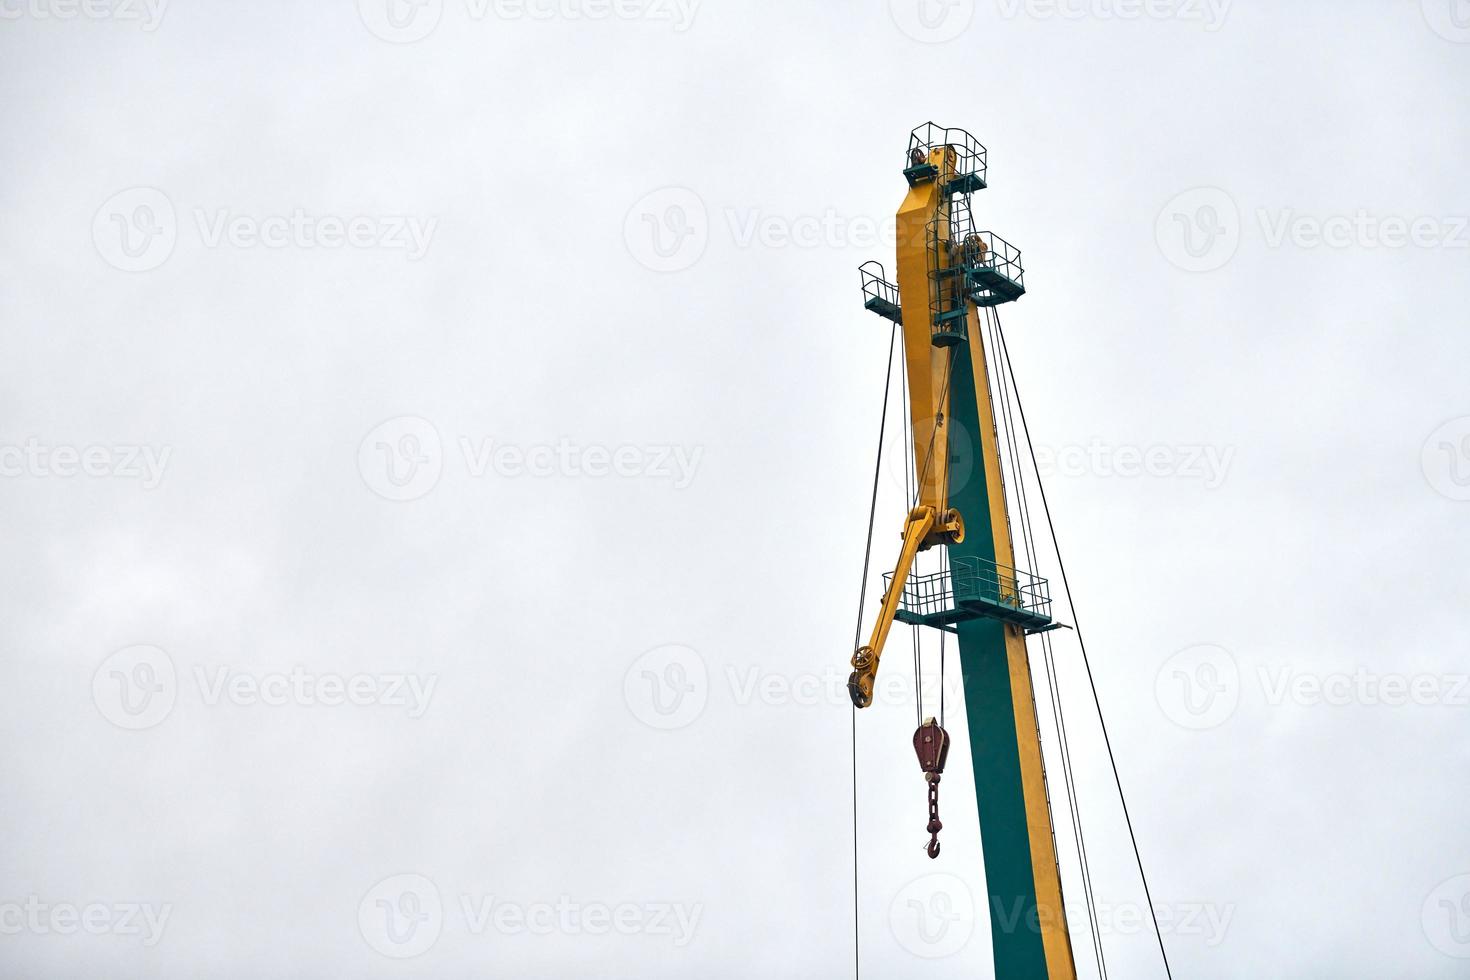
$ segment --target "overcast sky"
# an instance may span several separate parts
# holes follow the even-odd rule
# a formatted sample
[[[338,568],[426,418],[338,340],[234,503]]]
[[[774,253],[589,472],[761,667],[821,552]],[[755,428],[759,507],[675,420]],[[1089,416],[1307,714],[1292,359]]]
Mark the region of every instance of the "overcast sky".
[[[1464,812],[1470,706],[1464,627],[1470,545],[1470,226],[1470,4],[1456,0],[866,0],[858,4],[749,0],[333,0],[329,3],[0,0],[0,542],[0,973],[29,977],[850,977],[853,948],[849,706],[844,694],[889,325],[861,309],[857,264],[888,262],[908,130],[927,119],[968,129],[990,148],[990,188],[975,197],[976,219],[1022,249],[1029,292],[1004,319],[1175,977],[1452,978],[1470,973],[1470,844]],[[967,748],[956,748],[941,793],[944,854],[924,858],[925,789],[912,753],[913,669],[903,653],[884,662],[879,702],[858,719],[861,934],[865,977],[989,977],[989,928]],[[1162,977],[1075,644],[1056,649],[1108,966],[1115,977]],[[1069,828],[1057,828],[1082,976],[1094,975]],[[904,510],[894,467],[879,499],[876,562],[891,562]],[[964,746],[962,699],[949,697],[947,724]]]

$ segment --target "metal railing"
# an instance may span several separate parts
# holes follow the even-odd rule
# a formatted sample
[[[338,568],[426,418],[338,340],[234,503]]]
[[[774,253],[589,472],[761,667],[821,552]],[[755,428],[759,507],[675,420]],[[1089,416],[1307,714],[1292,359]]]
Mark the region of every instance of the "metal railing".
[[[990,268],[1020,286],[1024,286],[1024,271],[1019,250],[991,231],[980,231],[966,237],[964,241],[967,264],[977,268]]]
[[[966,266],[976,300],[981,305],[993,305],[1014,299],[1025,292],[1024,271],[1019,250],[991,231],[979,231],[967,235],[962,242],[963,261]]]
[[[910,576],[906,581],[901,596],[901,609],[916,616],[945,618],[974,604],[988,605],[1012,612],[1020,616],[1050,619],[1052,613],[1048,579],[980,558],[952,558],[950,569],[937,573]],[[893,573],[884,573],[885,590],[890,585]]]
[[[939,175],[945,183],[960,183],[963,192],[985,186],[987,170],[987,149],[967,131],[959,128],[941,126],[931,120],[912,130],[905,162],[906,168],[926,160],[933,149],[941,146],[950,148],[953,152],[952,168]]]
[[[900,297],[897,285],[887,280],[884,266],[875,260],[869,260],[859,267],[864,304],[865,308],[898,323],[902,323]]]

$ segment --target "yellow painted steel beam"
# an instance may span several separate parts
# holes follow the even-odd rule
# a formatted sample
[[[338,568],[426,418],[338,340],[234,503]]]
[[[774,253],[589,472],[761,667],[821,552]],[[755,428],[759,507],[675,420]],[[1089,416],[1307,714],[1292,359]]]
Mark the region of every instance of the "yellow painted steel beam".
[[[1063,904],[1060,875],[1025,634],[1021,626],[1004,625],[1004,643],[1010,678],[1012,703],[1037,912],[1049,980],[1075,980],[1076,968]],[[1001,456],[990,385],[987,350],[979,308],[970,303],[967,322],[979,422],[980,456],[983,460],[989,507],[988,522],[998,564],[1015,568],[1013,541],[1001,468]]]
[[[947,199],[942,189],[943,176],[953,169],[953,151],[943,146],[932,151],[928,161],[939,168],[941,177],[911,187],[897,213],[897,279],[902,310],[914,451],[918,481],[917,504],[929,506],[942,515],[947,508],[949,459],[948,434],[943,422],[949,417],[949,398],[946,381],[950,358],[949,351],[931,345],[931,297],[933,293],[930,275],[929,226],[937,220],[941,237],[947,238],[948,216]]]

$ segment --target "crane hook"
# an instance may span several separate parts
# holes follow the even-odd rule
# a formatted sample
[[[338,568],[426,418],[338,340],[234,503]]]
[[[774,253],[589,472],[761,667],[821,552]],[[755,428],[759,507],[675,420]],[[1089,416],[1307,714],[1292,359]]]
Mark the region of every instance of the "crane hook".
[[[931,859],[937,858],[940,852],[938,834],[943,826],[938,814],[938,788],[947,758],[950,742],[949,735],[931,716],[923,721],[913,736],[913,745],[928,786],[929,821],[926,828],[931,838],[925,850]]]

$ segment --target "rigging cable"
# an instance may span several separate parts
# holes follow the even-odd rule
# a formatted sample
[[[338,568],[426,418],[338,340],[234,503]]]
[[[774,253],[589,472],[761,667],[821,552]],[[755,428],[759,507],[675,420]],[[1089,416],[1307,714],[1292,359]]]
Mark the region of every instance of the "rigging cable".
[[[1172,973],[1163,941],[1125,796],[1085,645],[1084,639],[1056,533],[1030,435],[999,317],[997,312],[995,316],[1001,351],[1013,390],[1016,394],[1016,406],[1037,480],[1037,484],[1058,562],[1058,567],[1078,640],[1082,658],[1123,812],[1166,976],[1172,980]]]
[[[923,472],[917,472],[917,460],[915,460],[916,479],[914,485],[909,489],[909,512],[916,508],[934,456],[939,428],[950,421],[943,416],[942,407],[946,406],[955,357],[955,350],[951,347],[946,361],[945,374],[938,401],[941,411],[935,416],[931,429],[929,444],[925,451]],[[920,630],[917,625],[911,625],[911,633],[913,637],[916,702],[916,716],[920,728],[924,723],[923,710],[922,661]],[[943,698],[944,636],[941,628],[940,642],[941,662],[940,691],[941,699],[940,726],[943,727]],[[919,558],[916,554],[910,573],[911,577],[917,578]],[[943,518],[943,514],[936,514],[936,521]],[[947,547],[944,552],[947,557]]]
[[[891,384],[894,351],[896,346],[898,327],[896,322],[891,333],[879,434],[862,577],[860,584],[857,622],[855,631],[854,650],[860,644],[866,589],[869,571],[878,492]],[[858,879],[858,807],[857,786],[856,705],[852,705],[851,712],[852,814],[853,836],[853,893],[854,961],[855,980],[860,976],[860,945]]]
[[[1071,826],[1080,869],[1091,940],[1100,978],[1106,980],[1107,971],[1100,927],[1096,910],[1096,902],[1070,751],[1050,635],[1044,632],[1041,636],[1042,657],[1046,672],[1047,689],[1058,739]],[[998,316],[993,309],[987,309],[988,341],[997,363],[996,388],[999,392],[1009,460],[1020,505],[1023,541],[1026,551],[1028,569],[1038,569],[1036,546],[1019,446],[1020,438],[1012,411],[1013,401],[1018,405],[1019,394],[1014,390],[1014,380],[1007,357],[1001,351],[998,332]],[[1037,703],[1033,693],[1033,711]]]
[[[916,625],[909,624],[909,633],[911,640],[912,665],[914,679],[916,726],[922,726],[923,709],[921,629]],[[915,453],[912,430],[912,420],[908,412],[903,412],[904,432],[902,440],[904,449],[904,500],[910,499],[917,479]],[[901,373],[902,406],[909,405],[906,336],[900,332],[900,349],[905,360]]]

